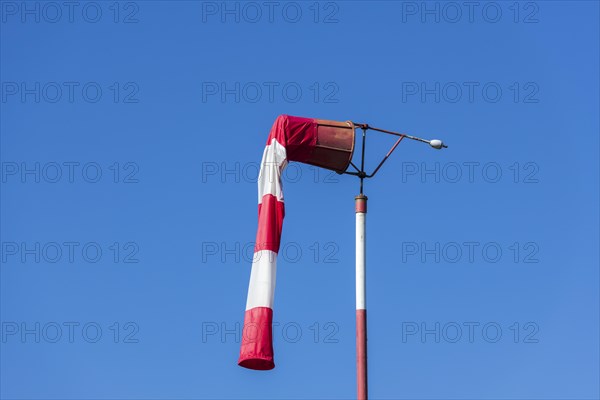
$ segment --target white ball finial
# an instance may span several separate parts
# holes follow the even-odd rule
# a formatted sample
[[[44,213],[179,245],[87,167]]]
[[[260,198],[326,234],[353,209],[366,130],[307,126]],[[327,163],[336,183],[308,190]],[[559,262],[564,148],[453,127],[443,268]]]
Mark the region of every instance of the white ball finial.
[[[444,147],[445,147],[442,141],[437,139],[436,139],[429,141],[430,146],[436,149],[441,149]]]

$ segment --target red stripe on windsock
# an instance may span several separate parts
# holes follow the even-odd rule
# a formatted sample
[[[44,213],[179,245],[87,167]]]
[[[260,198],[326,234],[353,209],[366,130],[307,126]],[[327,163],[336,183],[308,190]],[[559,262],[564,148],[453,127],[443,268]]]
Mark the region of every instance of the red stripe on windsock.
[[[269,370],[274,368],[274,364],[272,340],[272,326],[273,312],[271,308],[265,307],[255,307],[245,312],[244,327],[242,331],[242,341],[240,354],[238,365],[246,368],[258,370]]]
[[[284,203],[277,200],[275,196],[268,194],[263,196],[262,203],[258,205],[258,227],[254,251],[255,253],[261,250],[270,250],[278,254],[280,242],[282,226],[285,213]]]
[[[287,160],[302,162],[308,159],[312,153],[317,143],[317,131],[318,125],[314,119],[284,115],[280,115],[276,120],[271,130],[269,137],[266,144],[270,144],[273,138],[286,148],[287,156]]]

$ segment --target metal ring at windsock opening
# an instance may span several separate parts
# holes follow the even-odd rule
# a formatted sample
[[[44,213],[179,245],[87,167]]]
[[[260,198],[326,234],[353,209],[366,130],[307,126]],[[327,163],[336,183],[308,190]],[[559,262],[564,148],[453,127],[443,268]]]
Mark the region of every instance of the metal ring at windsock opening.
[[[317,142],[310,156],[302,162],[309,164],[343,173],[348,167],[352,159],[354,149],[355,135],[355,127],[352,121],[348,121],[344,122],[318,119],[314,119],[317,126]]]

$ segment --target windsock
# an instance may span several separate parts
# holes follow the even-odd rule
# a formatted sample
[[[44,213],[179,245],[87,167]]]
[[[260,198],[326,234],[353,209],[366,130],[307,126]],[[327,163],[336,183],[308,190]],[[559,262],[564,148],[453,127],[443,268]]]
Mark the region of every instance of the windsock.
[[[285,213],[281,177],[284,169],[289,161],[297,161],[343,172],[347,167],[351,159],[354,146],[354,125],[350,122],[329,121],[281,115],[276,120],[270,132],[263,155],[258,180],[258,225],[245,312],[242,340],[238,364],[243,367],[258,370],[269,370],[275,368],[272,338],[273,306],[276,277],[277,255],[279,249],[283,221]]]

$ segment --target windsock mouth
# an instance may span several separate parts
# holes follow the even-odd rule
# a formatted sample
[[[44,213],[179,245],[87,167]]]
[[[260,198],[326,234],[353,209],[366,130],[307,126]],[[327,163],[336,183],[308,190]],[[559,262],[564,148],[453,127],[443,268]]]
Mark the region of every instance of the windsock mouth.
[[[247,358],[249,359],[240,360],[238,363],[239,366],[250,369],[255,370],[269,370],[274,369],[275,365],[272,359],[252,358]]]
[[[343,122],[327,120],[315,119],[316,127],[316,142],[309,157],[302,162],[335,171],[339,174],[344,173],[350,164],[353,156],[355,140],[355,125],[350,121]]]

